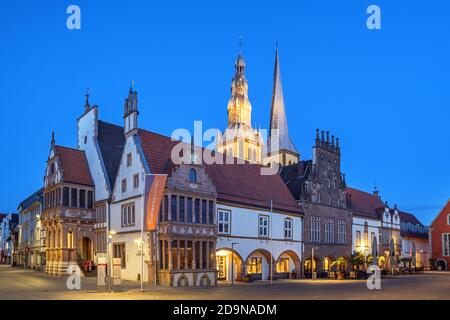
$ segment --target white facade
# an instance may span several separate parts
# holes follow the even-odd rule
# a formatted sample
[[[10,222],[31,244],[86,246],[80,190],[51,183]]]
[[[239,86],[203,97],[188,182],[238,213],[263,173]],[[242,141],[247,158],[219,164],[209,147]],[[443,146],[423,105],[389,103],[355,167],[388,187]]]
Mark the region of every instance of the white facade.
[[[352,252],[360,252],[366,255],[371,255],[372,251],[373,237],[377,238],[377,244],[381,243],[380,242],[381,221],[377,219],[371,219],[366,217],[353,215],[352,232]],[[367,229],[367,240],[365,237],[366,227]]]
[[[97,202],[102,200],[106,200],[110,198],[111,187],[109,184],[106,171],[98,144],[98,108],[96,107],[91,108],[91,109],[78,119],[78,134],[77,132],[78,149],[85,151],[85,154],[88,162],[89,168],[95,187],[95,201]]]
[[[142,195],[144,191],[144,174],[146,165],[138,150],[140,148],[137,143],[137,136],[129,135],[126,140],[122,157],[116,178],[110,210],[110,229],[113,234],[112,245],[113,255],[117,256],[117,246],[124,245],[125,262],[121,272],[122,278],[128,280],[137,280],[140,276],[142,272],[142,264],[140,252],[141,226],[142,225],[141,218],[143,210],[143,199]],[[124,224],[122,218],[122,207],[134,205],[134,215],[131,211],[132,220]],[[147,235],[144,233],[144,254],[145,252],[144,261],[149,259],[148,251],[148,242]],[[139,186],[135,189],[133,179],[134,175],[138,175],[139,181]],[[147,268],[144,264],[143,277],[144,281],[147,281]],[[122,182],[125,178],[126,184],[126,190],[122,191]],[[131,156],[131,165],[128,166],[127,161],[130,154]]]
[[[282,258],[286,259],[288,267],[287,272],[293,272],[296,268],[295,263],[301,262],[303,249],[302,238],[303,218],[298,215],[275,212],[271,213],[270,211],[236,206],[218,202],[217,205],[217,221],[219,230],[216,248],[217,262],[218,268],[224,268],[221,272],[219,269],[219,279],[228,281],[231,280],[231,252],[233,242],[233,249],[236,254],[234,258],[234,278],[237,279],[242,271],[246,274],[253,273],[260,273],[263,280],[270,279],[270,255],[274,259],[272,262],[274,271],[277,271],[277,262]],[[268,217],[268,231],[267,235],[261,235],[259,222],[261,217]],[[223,226],[224,220],[218,216],[222,213],[229,212],[229,225],[225,230]],[[285,238],[285,220],[291,220],[290,237]],[[261,262],[261,266],[256,266],[256,270],[249,270],[248,263],[252,263],[252,259],[258,263]],[[243,266],[243,270],[239,270],[241,263]]]

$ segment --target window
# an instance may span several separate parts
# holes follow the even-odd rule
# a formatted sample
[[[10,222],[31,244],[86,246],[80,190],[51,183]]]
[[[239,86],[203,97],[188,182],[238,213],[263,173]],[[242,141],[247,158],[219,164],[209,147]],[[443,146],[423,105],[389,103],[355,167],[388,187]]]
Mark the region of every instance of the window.
[[[139,174],[134,174],[133,179],[133,186],[134,188],[138,188],[139,186]]]
[[[284,238],[287,239],[292,239],[293,235],[293,223],[292,219],[288,218],[287,218],[285,219],[284,220]]]
[[[279,258],[276,265],[276,272],[281,273],[285,273],[290,272],[289,267],[289,258],[285,257],[281,257],[283,258]]]
[[[171,195],[171,221],[177,221],[177,196],[175,195]]]
[[[179,196],[179,221],[181,222],[185,222],[185,197],[183,196]]]
[[[258,223],[259,227],[258,233],[259,237],[269,237],[269,217],[264,215],[259,215]]]
[[[443,255],[444,256],[450,256],[450,233],[444,233],[443,235],[442,233],[443,241],[442,247]]]
[[[78,190],[72,188],[71,191],[71,206],[73,207],[77,207],[77,200]]]
[[[208,200],[208,223],[210,224],[214,224],[214,202],[210,200],[209,202]]]
[[[168,196],[166,194],[164,197],[164,204],[163,208],[164,206],[163,213],[163,221],[168,221],[169,204]]]
[[[332,196],[328,195],[328,205],[332,206],[331,205],[331,201],[332,203],[331,197]]]
[[[197,177],[196,170],[191,168],[189,172],[189,179],[190,183],[197,183]]]
[[[356,231],[356,247],[360,247],[361,245],[361,231]]]
[[[338,220],[338,243],[342,243],[340,244],[346,243],[346,221],[344,220]]]
[[[321,203],[321,195],[319,192],[317,195],[317,203]]]
[[[320,217],[312,216],[311,215],[310,230],[310,241],[315,242],[319,242],[320,240]]]
[[[200,199],[195,199],[195,223],[200,223]]]
[[[131,167],[132,163],[132,155],[133,154],[129,153],[127,155],[127,167]]]
[[[448,214],[447,217],[447,224],[450,225],[450,214]]]
[[[135,224],[135,205],[134,203],[130,203],[122,206],[122,226],[125,227],[134,226]]]
[[[207,222],[206,220],[207,216],[207,202],[206,200],[202,200],[202,219],[201,223],[204,224],[208,223]]]
[[[325,228],[325,242],[330,243],[334,242],[334,219],[329,218],[325,218],[324,220]]]
[[[63,190],[63,206],[69,206],[69,189],[68,187],[64,187]]]
[[[126,179],[122,179],[121,183],[121,187],[122,193],[126,192],[127,182],[126,184]]]
[[[50,174],[54,174],[55,170],[55,165],[53,162],[50,167]]]
[[[192,223],[193,221],[193,209],[192,211],[193,199],[190,197],[188,197],[187,200],[187,221],[188,223]]]
[[[87,207],[88,209],[92,209],[93,207],[93,200],[94,202],[93,195],[93,191],[88,191],[88,198]]]
[[[125,250],[125,244],[123,243],[119,244],[114,244],[113,247],[113,257],[116,258],[120,258],[121,260],[121,267],[124,268],[126,267]]]
[[[226,234],[230,234],[230,225],[231,213],[230,211],[222,210],[219,209],[218,212],[217,223],[218,221],[218,233]]]
[[[261,274],[262,272],[262,258],[260,257],[251,257],[247,259],[247,274]]]
[[[82,208],[86,208],[86,191],[84,190],[80,190],[80,203],[79,207]]]

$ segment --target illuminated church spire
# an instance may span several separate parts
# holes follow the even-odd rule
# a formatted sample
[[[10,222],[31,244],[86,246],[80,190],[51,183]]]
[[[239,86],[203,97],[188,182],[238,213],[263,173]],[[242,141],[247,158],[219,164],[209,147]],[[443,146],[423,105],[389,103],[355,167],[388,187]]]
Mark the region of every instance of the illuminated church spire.
[[[251,128],[251,115],[252,107],[248,97],[248,82],[245,76],[245,71],[246,63],[241,51],[240,52],[236,60],[235,65],[235,74],[232,80],[231,91],[231,96],[227,106],[228,114],[228,128],[244,127]]]
[[[269,144],[271,137],[275,134],[275,130],[278,130],[279,146],[279,151],[285,150],[297,154],[297,150],[289,135],[288,126],[285,108],[282,84],[279,61],[278,52],[278,45],[276,50],[274,70],[273,85],[273,89],[271,107],[270,121]]]

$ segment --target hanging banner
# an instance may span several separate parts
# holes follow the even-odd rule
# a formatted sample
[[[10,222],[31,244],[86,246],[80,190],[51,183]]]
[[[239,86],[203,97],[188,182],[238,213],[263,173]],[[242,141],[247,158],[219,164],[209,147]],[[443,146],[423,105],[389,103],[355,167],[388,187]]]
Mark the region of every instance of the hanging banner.
[[[145,205],[146,223],[147,231],[152,231],[156,230],[157,224],[157,220],[160,208],[161,201],[164,193],[165,184],[166,184],[167,175],[145,175]]]

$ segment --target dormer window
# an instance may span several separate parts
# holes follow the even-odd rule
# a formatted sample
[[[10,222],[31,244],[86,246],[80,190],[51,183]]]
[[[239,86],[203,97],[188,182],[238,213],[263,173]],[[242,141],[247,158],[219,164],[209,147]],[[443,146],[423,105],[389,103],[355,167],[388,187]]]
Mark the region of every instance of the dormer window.
[[[53,163],[51,163],[50,168],[50,174],[54,174],[55,170],[55,164]]]
[[[189,172],[189,179],[190,183],[197,183],[197,177],[196,170],[191,168]]]
[[[450,225],[450,212],[447,216],[447,224]]]

